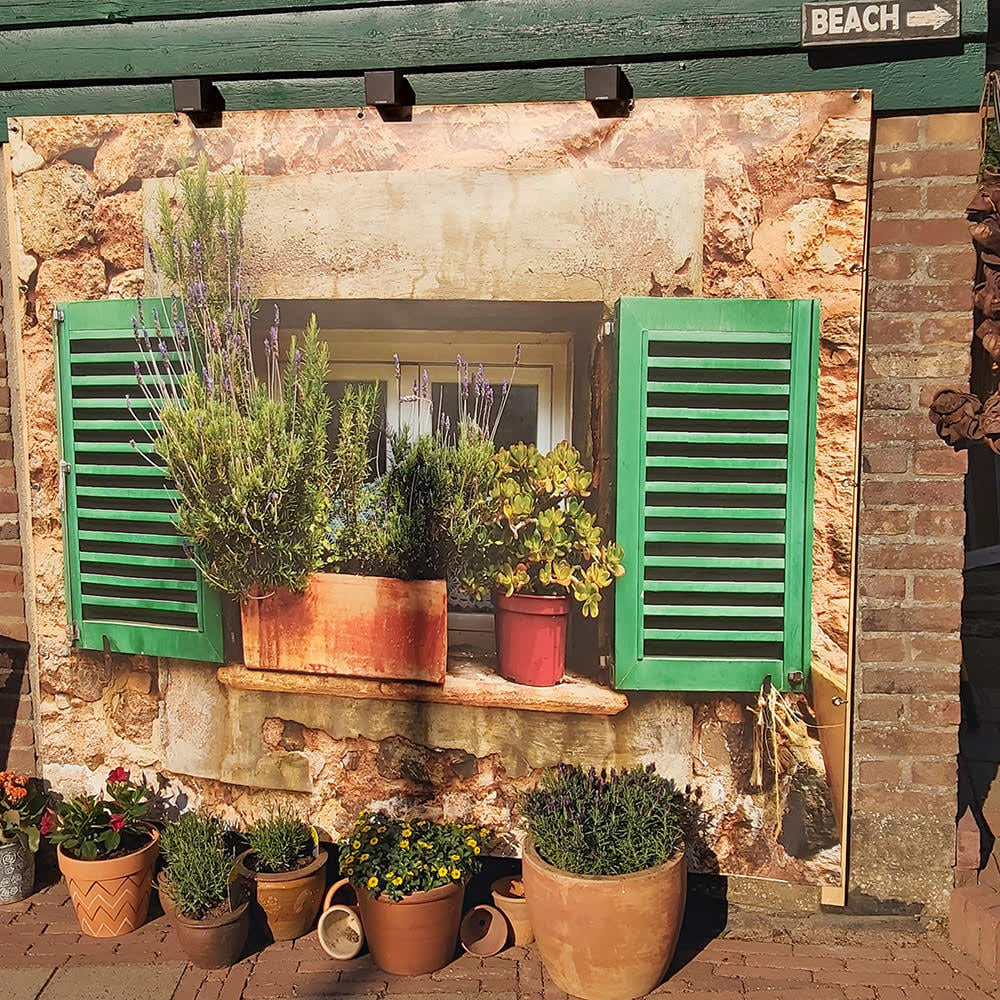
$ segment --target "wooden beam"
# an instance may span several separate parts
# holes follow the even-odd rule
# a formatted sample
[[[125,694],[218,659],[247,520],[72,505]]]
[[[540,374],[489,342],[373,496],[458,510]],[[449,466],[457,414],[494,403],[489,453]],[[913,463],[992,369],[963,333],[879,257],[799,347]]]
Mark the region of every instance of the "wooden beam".
[[[566,61],[616,61],[700,53],[798,49],[802,11],[785,0],[690,0],[686,3],[656,3],[651,0],[551,0],[544,4],[527,4],[519,0],[476,1],[317,9],[207,18],[59,26],[0,32],[4,79],[11,85],[63,81],[167,79],[189,75],[228,76],[353,73],[380,67],[423,68],[487,65],[544,64]],[[940,42],[912,47],[932,52],[952,47]],[[906,58],[905,49],[892,45],[891,59]],[[743,61],[730,56],[729,65]]]
[[[966,43],[958,55],[931,56],[852,66],[812,66],[806,52],[757,55],[740,58],[716,57],[624,64],[638,98],[845,89],[873,89],[876,111],[883,113],[920,109],[975,107],[979,103],[985,54],[985,43]],[[419,104],[453,104],[578,100],[584,96],[582,67],[565,67],[409,74]],[[122,81],[111,84],[0,89],[0,142],[6,141],[5,118],[42,115],[171,112],[172,98],[169,82],[135,84]],[[364,100],[363,78],[359,76],[219,80],[229,110],[360,106]]]

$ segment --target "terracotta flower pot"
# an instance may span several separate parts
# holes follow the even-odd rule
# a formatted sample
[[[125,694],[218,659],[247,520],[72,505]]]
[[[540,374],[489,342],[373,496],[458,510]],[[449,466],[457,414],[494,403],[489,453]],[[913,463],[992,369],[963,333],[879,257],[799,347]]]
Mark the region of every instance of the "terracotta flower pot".
[[[246,852],[237,859],[237,867],[240,875],[250,881],[254,888],[251,909],[255,920],[274,941],[291,940],[302,936],[311,930],[317,918],[326,884],[327,851],[321,848],[317,857],[306,866],[287,873],[257,873],[251,865],[252,852]]]
[[[153,871],[159,848],[159,833],[155,828],[149,827],[150,841],[138,850],[124,856],[103,860],[86,861],[69,857],[59,844],[57,851],[58,866],[66,881],[77,918],[83,934],[96,937],[113,937],[129,933],[143,924],[147,917]]]
[[[516,594],[509,597],[494,591],[493,597],[495,632],[499,670],[503,677],[517,683],[533,686],[552,686],[558,683],[564,675],[568,621],[570,602],[568,596],[543,596]]]
[[[358,891],[358,900],[365,932],[374,963],[383,971],[399,975],[421,975],[440,970],[454,958],[461,919],[464,887],[460,882],[423,892],[413,893],[398,901],[372,897],[363,889]]]
[[[510,943],[516,946],[526,946],[535,941],[527,911],[527,905],[523,890],[523,880],[517,877],[504,877],[491,884],[491,891],[494,904],[505,916],[510,926],[511,932]],[[516,893],[512,890],[512,883],[520,883],[520,891]]]
[[[300,595],[281,589],[262,599],[250,599],[241,604],[244,662],[250,668],[392,680],[412,680],[444,684],[447,664],[447,586],[444,580],[406,581],[390,578],[324,573],[312,574],[306,591]]]
[[[685,905],[687,870],[683,849],[671,861],[648,870],[621,876],[582,876],[564,872],[541,860],[529,838],[523,846],[523,874],[528,911],[542,962],[555,984],[569,995],[587,1000],[629,1000],[649,994],[660,984],[674,954]]]
[[[496,955],[506,946],[509,934],[509,926],[503,913],[495,907],[487,905],[476,905],[466,913],[460,924],[459,937],[463,947],[466,951],[479,957],[490,957]]]
[[[246,900],[230,912],[197,920],[187,917],[178,911],[167,889],[159,887],[159,896],[166,916],[176,932],[182,949],[191,963],[200,968],[207,969],[229,968],[240,959],[248,936],[250,921],[250,902]]]
[[[10,842],[0,844],[0,905],[16,902],[30,896],[34,888],[35,860],[34,853],[19,839],[15,839]]]

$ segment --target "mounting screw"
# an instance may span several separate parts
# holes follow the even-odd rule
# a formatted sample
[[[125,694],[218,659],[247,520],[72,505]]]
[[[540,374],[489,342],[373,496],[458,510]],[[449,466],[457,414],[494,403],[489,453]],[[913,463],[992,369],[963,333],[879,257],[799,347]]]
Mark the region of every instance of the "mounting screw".
[[[788,675],[788,679],[789,683],[795,686],[801,685],[804,680],[804,675],[802,671],[791,671]]]

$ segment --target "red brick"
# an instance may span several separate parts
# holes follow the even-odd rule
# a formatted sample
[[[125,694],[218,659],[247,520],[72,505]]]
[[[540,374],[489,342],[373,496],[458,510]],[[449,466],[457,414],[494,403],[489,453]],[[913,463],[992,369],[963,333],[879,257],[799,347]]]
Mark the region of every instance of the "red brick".
[[[892,447],[883,448],[871,451],[864,456],[862,462],[863,471],[867,474],[898,474],[907,472],[910,456],[910,449],[906,444],[900,443]]]
[[[925,124],[925,142],[929,145],[962,145],[969,148],[976,147],[980,139],[980,118],[976,112],[934,114],[927,116]]]
[[[875,727],[858,726],[855,732],[855,748],[860,757],[913,756],[935,757],[950,756],[957,753],[957,732],[910,731],[904,728],[879,724]],[[887,806],[879,811],[894,812]],[[919,798],[923,796],[923,792],[914,794]]]
[[[887,415],[867,413],[863,414],[863,439],[867,453],[873,442],[884,443],[902,443],[909,446],[915,440],[941,446],[929,417],[926,412],[902,415],[896,414]]]
[[[863,693],[937,694],[957,696],[958,690],[958,674],[943,674],[938,670],[928,669],[924,670],[867,665],[863,671],[862,682]]]
[[[924,149],[912,151],[876,152],[873,174],[875,180],[891,179],[905,177],[913,178],[932,177],[975,177],[979,168],[980,155],[978,149]]]
[[[918,511],[914,523],[915,533],[919,535],[934,535],[947,538],[951,538],[964,535],[966,524],[966,519],[964,511],[951,508],[932,508]]]
[[[863,784],[893,784],[902,780],[902,762],[897,759],[878,759],[858,761],[858,780]]]
[[[0,566],[15,566],[20,567],[22,562],[20,546],[15,544],[0,544]]]
[[[920,574],[915,576],[913,584],[913,600],[918,603],[934,603],[943,604],[960,603],[962,598],[963,584],[961,577],[957,572],[949,574]]]
[[[858,642],[858,656],[864,662],[902,662],[905,658],[905,651],[903,639],[898,637],[873,637],[865,634]]]
[[[946,342],[962,344],[970,344],[972,337],[972,319],[970,313],[965,313],[958,315],[936,315],[921,321],[919,329],[919,337],[921,341],[929,343],[937,343]],[[929,405],[930,399],[925,400],[921,398],[922,405]],[[934,385],[935,392],[940,386]]]
[[[34,746],[34,731],[33,726],[29,723],[19,722],[14,726],[10,736],[10,746],[14,748],[22,748],[26,749]]]
[[[917,785],[923,785],[939,787],[953,787],[957,780],[957,762],[951,758],[943,760],[915,760],[912,765],[912,784]]]
[[[876,213],[904,213],[920,211],[923,207],[923,190],[921,184],[886,183],[875,185],[872,192],[872,210]],[[905,277],[909,275],[898,275],[879,273],[872,269],[873,276],[881,278]]]
[[[18,510],[18,498],[16,492],[0,490],[0,513],[16,513]]]
[[[942,445],[941,447],[929,450],[917,449],[914,454],[914,471],[918,474],[937,474],[963,476],[967,469],[967,456],[965,452],[956,452]]]
[[[866,321],[865,330],[865,338],[868,346],[891,346],[904,345],[915,341],[916,328],[912,319],[889,315],[876,316],[869,316]]]
[[[902,697],[885,695],[865,695],[858,699],[857,718],[861,720],[876,721],[899,722],[905,714],[905,704]]]
[[[964,218],[920,219],[882,218],[873,220],[871,228],[871,245],[873,254],[880,248],[913,247],[938,247],[967,244],[969,239],[968,225]]]
[[[972,288],[967,280],[950,284],[915,284],[908,282],[897,284],[873,284],[869,293],[869,308],[875,311],[897,313],[953,312],[972,308]]]
[[[952,726],[958,726],[961,720],[961,705],[957,699],[942,699],[938,698],[930,699],[916,697],[911,700],[910,707],[910,721],[915,726],[921,726],[942,728]]]
[[[877,148],[881,151],[886,146],[904,144],[915,144],[920,140],[919,132],[920,118],[915,116],[895,116],[877,119],[875,129],[875,139]]]
[[[859,592],[861,596],[876,599],[901,599],[905,597],[906,585],[906,577],[895,575],[866,573],[859,578]],[[878,642],[891,641],[880,639],[873,641]],[[879,656],[871,658],[884,658]]]
[[[957,638],[948,638],[932,635],[915,635],[911,637],[910,650],[912,660],[933,663],[959,663],[961,656],[961,641]]]
[[[911,512],[904,509],[866,508],[861,512],[860,523],[861,531],[865,536],[872,535],[902,535],[909,532]]]
[[[882,543],[862,542],[862,560],[864,565],[885,569],[926,569],[939,570],[949,568],[961,568],[964,562],[964,553],[960,538],[952,542],[934,543],[927,542],[915,543],[886,542]]]
[[[4,766],[8,769],[31,775],[35,774],[36,762],[34,750],[22,749],[10,749],[7,753],[5,765]],[[2,762],[3,754],[2,748],[0,751],[0,762]]]

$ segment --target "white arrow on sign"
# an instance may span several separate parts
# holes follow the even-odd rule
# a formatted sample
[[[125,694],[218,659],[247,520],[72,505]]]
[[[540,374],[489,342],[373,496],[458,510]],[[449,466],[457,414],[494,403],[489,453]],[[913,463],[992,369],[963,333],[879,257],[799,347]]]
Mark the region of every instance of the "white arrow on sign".
[[[953,19],[953,14],[936,4],[932,9],[913,11],[906,12],[906,27],[928,27],[937,30]]]

